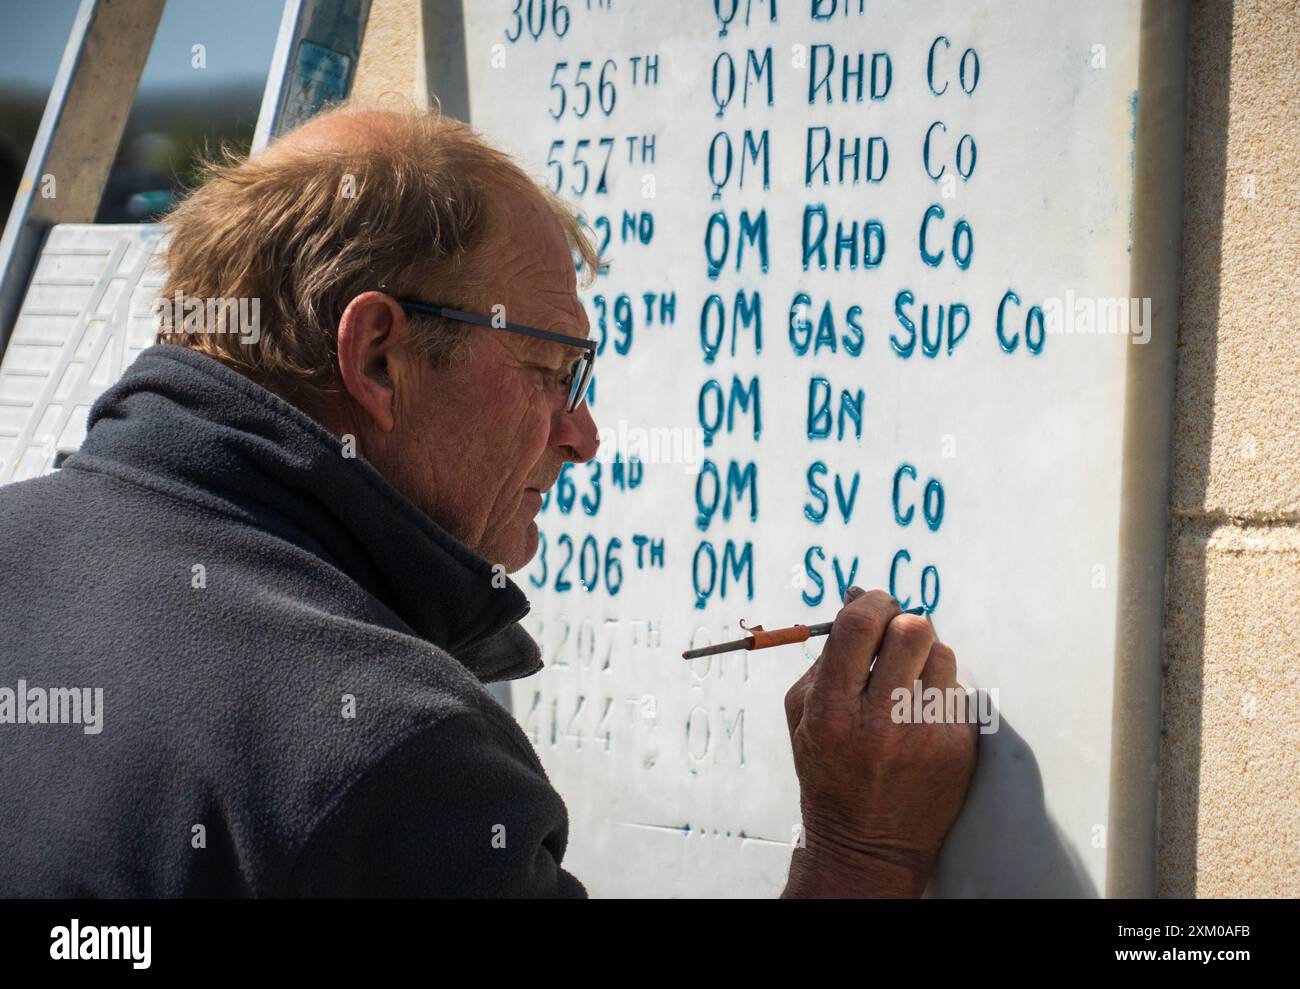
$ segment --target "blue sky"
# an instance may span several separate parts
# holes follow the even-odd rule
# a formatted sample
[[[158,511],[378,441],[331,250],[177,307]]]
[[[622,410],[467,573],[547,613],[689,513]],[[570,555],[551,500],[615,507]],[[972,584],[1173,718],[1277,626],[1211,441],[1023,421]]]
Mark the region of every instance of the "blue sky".
[[[260,86],[265,80],[282,10],[282,0],[168,0],[141,83],[142,91],[205,89],[215,85],[250,83]],[[80,0],[0,0],[0,88],[49,88],[57,70]],[[200,71],[191,67],[191,46],[201,43],[206,47],[207,69]]]

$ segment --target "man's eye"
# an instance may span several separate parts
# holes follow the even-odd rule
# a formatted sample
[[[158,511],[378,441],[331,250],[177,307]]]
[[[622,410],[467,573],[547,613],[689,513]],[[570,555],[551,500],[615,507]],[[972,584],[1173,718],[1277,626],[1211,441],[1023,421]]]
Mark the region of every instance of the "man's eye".
[[[537,366],[533,369],[545,379],[548,384],[557,387],[566,386],[570,383],[572,375],[572,370],[564,368],[558,369],[542,366]]]

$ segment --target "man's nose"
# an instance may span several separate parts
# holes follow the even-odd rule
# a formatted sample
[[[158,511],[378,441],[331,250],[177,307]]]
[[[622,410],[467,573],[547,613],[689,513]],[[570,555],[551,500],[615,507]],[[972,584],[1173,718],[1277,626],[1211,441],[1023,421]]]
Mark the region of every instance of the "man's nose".
[[[600,442],[597,428],[587,403],[584,401],[574,412],[570,413],[562,409],[557,412],[552,422],[552,444],[562,450],[565,460],[580,462],[585,462],[595,458]]]

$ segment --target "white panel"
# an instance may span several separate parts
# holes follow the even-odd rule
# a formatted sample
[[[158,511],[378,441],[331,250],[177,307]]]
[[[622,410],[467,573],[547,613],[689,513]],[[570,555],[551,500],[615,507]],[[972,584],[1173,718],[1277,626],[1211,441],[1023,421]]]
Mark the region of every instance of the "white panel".
[[[996,692],[997,730],[982,736],[980,774],[930,890],[933,895],[1102,894],[1105,876],[1123,427],[1127,354],[1141,332],[1088,333],[1061,313],[1129,298],[1140,3],[1031,0],[813,3],[725,2],[499,3],[466,4],[466,48],[474,126],[582,209],[614,265],[582,298],[601,346],[592,411],[606,435],[599,464],[569,471],[577,499],[561,505],[556,488],[539,520],[546,551],[517,577],[535,602],[529,628],[543,644],[545,672],[512,687],[513,708],[571,810],[569,865],[596,895],[775,895],[783,886],[800,809],[782,698],[825,641],[686,664],[683,649],[740,636],[739,619],[772,627],[830,620],[837,610],[838,578],[888,588],[918,604],[925,567],[936,631],[957,650],[963,683]],[[966,333],[927,352],[898,316],[948,320],[956,303],[970,312]],[[697,430],[716,422],[718,389],[730,402],[733,379],[758,385],[761,431],[750,406],[696,447]],[[834,327],[819,347],[790,325],[799,292],[810,298],[807,315]],[[733,332],[736,293],[761,298],[761,350],[754,325]],[[806,259],[801,237],[825,206],[827,259]],[[636,489],[614,484],[614,452],[647,460]],[[748,491],[727,490],[730,464],[756,466],[757,510]],[[858,178],[839,176],[839,139],[861,142]],[[929,480],[943,487],[943,516],[933,528],[921,516]],[[738,230],[743,215],[764,219],[767,259]],[[832,137],[827,176],[806,161],[824,126]],[[836,222],[858,232],[856,263],[836,255]],[[1045,307],[1050,329],[1027,347],[1025,324],[1032,306]],[[966,269],[954,262],[957,224],[968,223],[974,246]],[[862,397],[860,435],[851,417],[838,432],[842,392]],[[978,150],[967,179],[957,175],[956,147],[967,133]],[[745,134],[768,143],[768,175],[745,154]],[[867,224],[885,236],[878,265],[863,260]],[[720,337],[706,300],[716,293],[726,317],[716,354],[701,341]],[[833,397],[831,428],[808,411],[825,386]],[[652,217],[649,240],[625,234],[623,217]],[[637,538],[663,542],[662,566],[638,555]],[[630,334],[615,322],[617,300],[628,298]],[[650,429],[679,446],[653,456]],[[723,562],[729,547],[745,563],[738,580]],[[998,338],[998,309],[1010,289],[1004,338]],[[902,516],[897,522],[892,492],[901,468]],[[936,263],[923,258],[920,230],[934,205],[925,239]],[[605,572],[612,547],[623,574]]]
[[[163,231],[155,225],[64,225],[53,227],[44,246],[0,368],[0,484],[51,472],[59,452],[74,452],[85,437],[85,417],[97,396],[117,379],[139,352],[153,343],[155,326],[134,314],[148,314],[161,273],[152,262]]]

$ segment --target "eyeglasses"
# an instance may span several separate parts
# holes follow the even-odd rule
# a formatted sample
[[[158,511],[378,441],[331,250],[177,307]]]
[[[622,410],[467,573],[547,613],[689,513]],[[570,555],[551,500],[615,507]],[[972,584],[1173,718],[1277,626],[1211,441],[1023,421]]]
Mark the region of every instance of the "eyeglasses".
[[[594,366],[597,343],[591,340],[580,340],[557,332],[534,328],[509,322],[495,322],[490,318],[457,310],[450,307],[395,298],[396,302],[405,310],[471,323],[495,329],[503,329],[515,333],[579,348],[583,351],[570,370],[569,390],[566,411],[572,414],[586,399]]]

